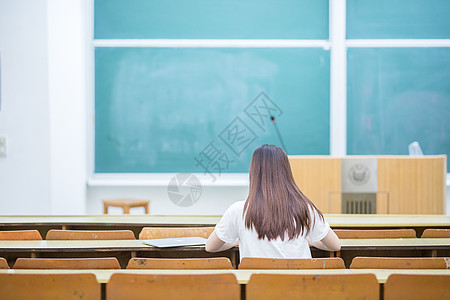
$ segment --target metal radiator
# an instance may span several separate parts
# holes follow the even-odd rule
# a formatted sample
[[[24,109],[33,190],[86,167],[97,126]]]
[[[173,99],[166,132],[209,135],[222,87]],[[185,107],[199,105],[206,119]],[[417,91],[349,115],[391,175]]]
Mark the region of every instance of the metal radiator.
[[[369,193],[365,194],[357,193],[359,194],[347,193],[343,193],[342,202],[342,213],[347,214],[376,214],[376,194]]]

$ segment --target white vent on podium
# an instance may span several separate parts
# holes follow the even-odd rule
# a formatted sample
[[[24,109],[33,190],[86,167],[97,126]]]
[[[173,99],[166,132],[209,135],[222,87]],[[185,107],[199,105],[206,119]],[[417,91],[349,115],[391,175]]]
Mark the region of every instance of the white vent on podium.
[[[347,214],[376,214],[376,198],[371,194],[367,194],[363,195],[359,194],[358,195],[360,199],[354,199],[356,195],[348,194],[344,194],[342,205],[342,213]]]

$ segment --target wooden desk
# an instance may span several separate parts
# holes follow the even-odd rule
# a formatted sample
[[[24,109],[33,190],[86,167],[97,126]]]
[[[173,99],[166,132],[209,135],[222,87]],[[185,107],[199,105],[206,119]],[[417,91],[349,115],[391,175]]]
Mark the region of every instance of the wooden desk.
[[[335,255],[342,258],[347,268],[349,267],[354,257],[359,256],[397,257],[450,257],[450,239],[430,239],[414,238],[412,239],[345,239],[341,239],[341,245],[342,245],[340,253],[335,253]]]
[[[17,274],[36,274],[49,273],[56,274],[60,273],[64,274],[71,273],[93,273],[97,278],[98,282],[104,284],[108,282],[112,274],[117,273],[146,274],[218,274],[231,273],[235,275],[239,284],[247,284],[252,274],[315,274],[319,275],[328,274],[364,274],[371,273],[375,274],[379,283],[384,284],[390,274],[403,274],[450,275],[450,269],[366,269],[325,269],[313,270],[309,269],[299,270],[128,270],[124,269],[120,270],[18,270],[8,269],[10,270],[1,269],[0,273]]]
[[[53,229],[95,230],[120,229],[128,229],[133,231],[137,238],[143,227],[197,227],[201,226],[205,227],[214,226],[219,222],[221,216],[192,216],[136,215],[88,215],[86,216],[0,216],[0,230],[38,229],[44,238],[48,230]],[[416,230],[418,236],[420,236],[425,228],[450,228],[450,216],[444,215],[364,215],[324,214],[325,218],[332,228],[341,229],[383,229],[412,228]]]
[[[390,229],[411,228],[415,229],[420,228],[450,228],[450,216],[446,215],[404,215],[400,214],[396,215],[392,214],[388,215],[384,214],[367,214],[363,215],[351,214],[324,214],[326,220],[332,228],[349,229],[361,229],[365,228],[370,229]]]
[[[130,258],[135,257],[174,258],[215,257],[228,257],[235,267],[239,259],[239,254],[238,247],[218,253],[209,253],[205,251],[204,246],[196,246],[169,248],[159,248],[146,245],[140,240],[72,240],[68,241],[56,240],[45,240],[41,241],[0,241],[0,257],[6,258],[10,265],[14,261],[20,257],[41,257],[45,258],[66,257],[117,257],[122,268],[125,268]]]
[[[364,274],[371,273],[375,275],[381,288],[391,274],[411,274],[434,275],[450,275],[450,269],[434,269],[430,270],[426,269],[416,270],[409,269],[405,270],[401,269],[390,270],[386,269],[357,269],[353,270],[347,269],[343,269],[299,270],[10,270],[0,269],[0,273],[15,274],[68,274],[91,273],[95,275],[98,281],[102,286],[102,299],[106,298],[105,292],[106,288],[105,286],[108,282],[112,274],[118,273],[141,274],[174,274],[178,275],[183,274],[234,274],[238,283],[241,284],[241,299],[245,299],[244,295],[245,291],[245,286],[248,282],[252,274],[304,274],[313,275],[336,274]],[[383,299],[382,293],[379,299]]]
[[[418,250],[441,249],[450,249],[450,238],[412,238],[410,239],[341,239],[342,250],[356,250],[375,249],[386,250],[407,249]]]
[[[50,229],[95,230],[132,230],[137,238],[143,227],[214,227],[220,220],[222,216],[199,216],[145,215],[96,215],[74,216],[44,216],[0,216],[0,230],[12,230],[37,229],[44,238]]]
[[[82,252],[91,250],[104,252],[121,250],[124,251],[155,251],[160,252],[173,250],[175,249],[183,251],[193,251],[204,250],[204,246],[192,246],[172,248],[159,248],[147,245],[140,240],[48,240],[36,241],[0,241],[0,251],[21,251],[40,252],[67,251]],[[450,249],[450,238],[412,238],[410,239],[341,239],[342,250],[360,250],[377,248],[380,249],[396,249],[400,248],[407,249]]]
[[[57,240],[49,241],[0,241],[0,257],[4,257],[10,262],[20,257],[101,257],[114,256],[118,258],[123,269],[131,257],[148,257],[171,258],[194,257],[213,257],[224,256],[229,258],[235,267],[240,258],[237,247],[218,253],[209,253],[205,251],[203,246],[197,246],[170,248],[158,248],[145,245],[141,240],[119,240],[61,241]],[[355,256],[424,256],[450,256],[450,238],[442,239],[425,239],[417,238],[415,239],[353,239],[341,240],[342,248],[338,255],[342,257],[347,267]],[[330,253],[312,248],[313,257],[329,257]]]

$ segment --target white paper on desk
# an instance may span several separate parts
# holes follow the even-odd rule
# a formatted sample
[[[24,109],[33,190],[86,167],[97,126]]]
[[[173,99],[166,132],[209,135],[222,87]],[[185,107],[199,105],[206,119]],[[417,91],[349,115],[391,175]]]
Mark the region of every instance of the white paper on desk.
[[[171,238],[155,239],[143,240],[144,244],[160,248],[173,247],[194,246],[199,245],[201,246],[206,244],[207,239],[200,237],[181,237],[179,238]]]

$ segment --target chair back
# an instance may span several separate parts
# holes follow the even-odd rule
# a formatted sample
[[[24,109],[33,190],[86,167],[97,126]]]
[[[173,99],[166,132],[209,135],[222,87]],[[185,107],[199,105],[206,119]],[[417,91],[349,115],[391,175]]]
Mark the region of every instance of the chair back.
[[[18,258],[15,263],[13,267],[15,269],[119,269],[121,268],[117,258],[113,257],[106,258],[40,258]]]
[[[425,229],[423,233],[422,234],[421,238],[450,238],[450,229]]]
[[[47,240],[134,240],[135,238],[134,233],[130,230],[99,230],[95,231],[83,230],[48,230],[46,237]]]
[[[216,258],[197,258],[175,259],[144,258],[131,258],[128,263],[127,269],[233,269],[231,262],[228,258],[222,257]]]
[[[450,299],[450,275],[429,275],[393,274],[389,276],[384,285],[384,300],[399,300],[401,299],[416,300],[422,299],[435,300]]]
[[[144,227],[141,231],[139,235],[139,239],[154,239],[167,238],[190,237],[199,237],[208,238],[213,231],[215,227],[168,227],[164,228],[158,227]]]
[[[0,257],[0,269],[9,269],[9,266],[5,258]]]
[[[340,239],[373,239],[396,238],[417,238],[416,233],[414,229],[400,229],[378,230],[350,230],[340,229],[338,230],[333,230]]]
[[[345,269],[345,265],[342,258],[316,258],[294,259],[283,259],[261,258],[244,257],[238,267],[240,269]]]
[[[287,274],[253,274],[246,286],[246,300],[265,299],[316,299],[320,300],[339,299],[356,299],[379,300],[379,284],[374,274],[327,274],[323,275]]]
[[[70,299],[101,300],[101,295],[100,285],[94,274],[6,274],[0,274],[0,299],[5,300],[14,300],[19,299],[27,300],[65,299],[72,300]]]
[[[411,257],[405,258],[383,257],[354,257],[350,266],[350,269],[447,269],[448,267],[446,259],[442,257],[438,258],[426,257]]]
[[[240,287],[234,274],[212,274],[176,275],[134,274],[116,273],[111,276],[106,286],[106,300],[132,299],[136,300],[145,299],[156,299],[179,300],[177,299],[190,300],[199,299],[236,300],[240,300]]]
[[[38,230],[16,230],[12,231],[0,231],[0,240],[42,240],[42,237]]]

